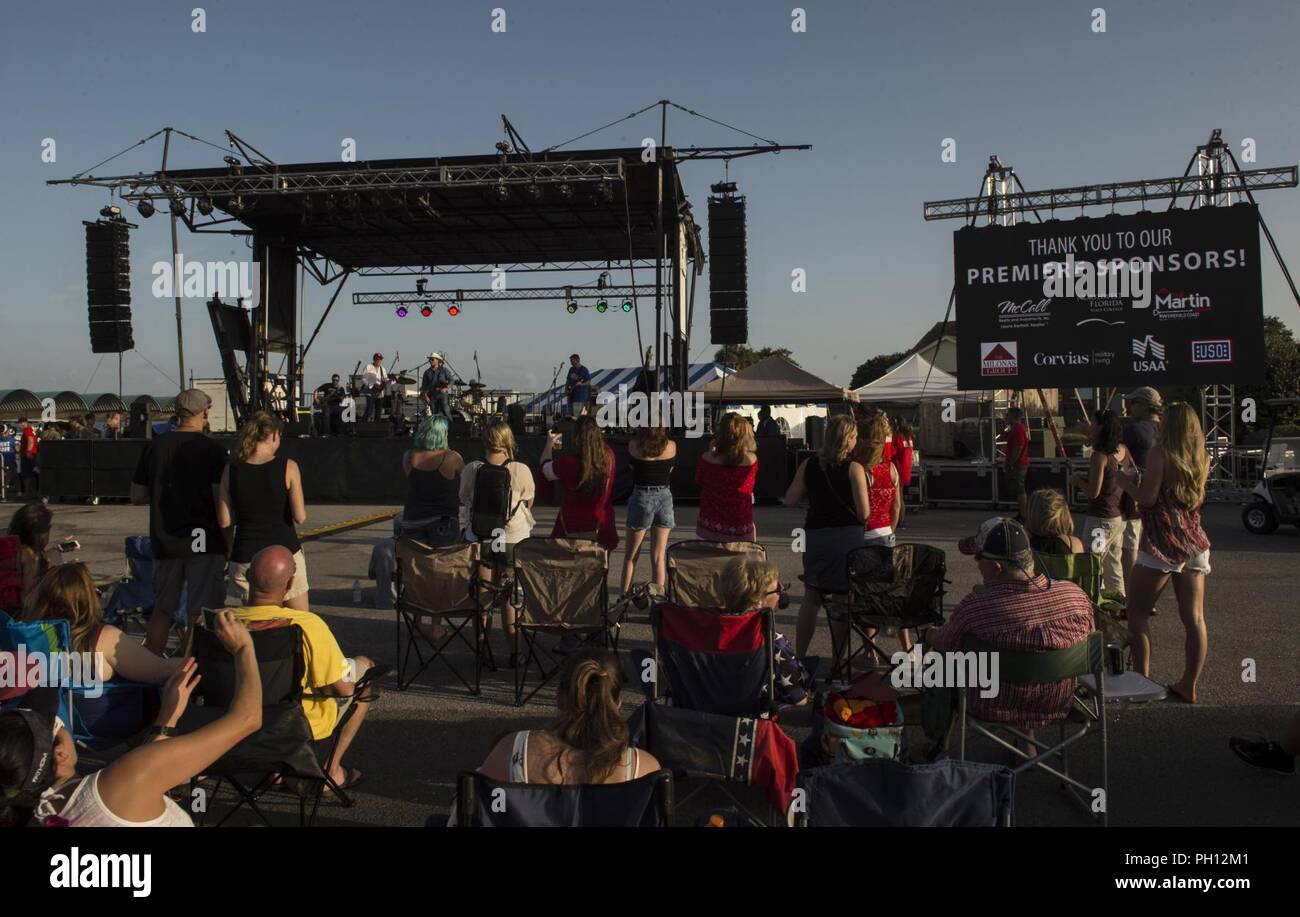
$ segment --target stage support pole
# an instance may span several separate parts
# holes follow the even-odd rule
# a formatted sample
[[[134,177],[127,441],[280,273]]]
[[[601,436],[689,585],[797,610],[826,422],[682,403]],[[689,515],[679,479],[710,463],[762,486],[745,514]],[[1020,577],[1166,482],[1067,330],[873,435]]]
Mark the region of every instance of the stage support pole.
[[[177,224],[177,216],[169,206],[172,249],[173,288],[175,295],[175,317],[177,329],[178,371],[178,383],[181,389],[185,388],[185,364],[183,346],[183,320],[181,286],[182,279],[179,275],[179,254]],[[166,174],[172,128],[166,127],[164,137],[164,146],[162,166],[162,175]]]
[[[1055,418],[1046,400],[1044,390],[1039,388],[1037,393],[1046,415],[1048,423],[1049,430],[1055,442],[1058,457],[1066,457],[1067,454],[1056,424]]]

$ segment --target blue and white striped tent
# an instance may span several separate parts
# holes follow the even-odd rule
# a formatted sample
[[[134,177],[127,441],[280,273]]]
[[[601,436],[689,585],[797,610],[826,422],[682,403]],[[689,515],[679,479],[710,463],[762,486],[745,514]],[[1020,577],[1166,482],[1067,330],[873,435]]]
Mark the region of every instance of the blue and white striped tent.
[[[636,383],[641,367],[637,366],[614,369],[602,369],[591,373],[591,385],[596,392],[617,392],[622,385],[626,385],[630,391]],[[688,379],[689,390],[695,390],[708,383],[736,372],[732,369],[718,362],[690,364]],[[560,385],[548,392],[539,393],[526,403],[526,410],[532,413],[540,412],[548,406],[554,409],[561,406],[565,399],[564,386]]]

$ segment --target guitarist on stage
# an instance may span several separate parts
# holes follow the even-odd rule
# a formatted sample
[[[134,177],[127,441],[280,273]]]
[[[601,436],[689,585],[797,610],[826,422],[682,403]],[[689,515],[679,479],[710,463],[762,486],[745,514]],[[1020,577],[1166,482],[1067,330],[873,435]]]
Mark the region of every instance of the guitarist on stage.
[[[372,364],[368,365],[362,373],[360,379],[360,392],[366,396],[367,402],[363,421],[373,421],[378,420],[378,409],[387,380],[387,373],[383,365],[383,353],[374,353]]]
[[[451,416],[449,393],[453,378],[451,372],[445,365],[440,353],[434,352],[429,355],[429,368],[423,373],[420,390],[421,408],[422,416],[441,414],[450,422]]]
[[[590,397],[590,371],[582,364],[579,354],[572,354],[570,358],[571,367],[566,376],[565,391],[569,415],[575,418],[582,415],[586,411]]]

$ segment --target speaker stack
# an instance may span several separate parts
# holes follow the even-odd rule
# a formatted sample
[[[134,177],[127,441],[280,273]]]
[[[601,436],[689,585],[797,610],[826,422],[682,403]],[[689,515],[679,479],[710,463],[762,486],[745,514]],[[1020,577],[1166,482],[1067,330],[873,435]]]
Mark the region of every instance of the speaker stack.
[[[129,225],[119,220],[105,220],[86,224],[88,320],[92,353],[120,353],[134,349],[130,303]]]
[[[708,199],[710,310],[711,343],[719,345],[748,343],[745,197],[735,195],[736,183],[722,183],[711,187],[715,194]]]

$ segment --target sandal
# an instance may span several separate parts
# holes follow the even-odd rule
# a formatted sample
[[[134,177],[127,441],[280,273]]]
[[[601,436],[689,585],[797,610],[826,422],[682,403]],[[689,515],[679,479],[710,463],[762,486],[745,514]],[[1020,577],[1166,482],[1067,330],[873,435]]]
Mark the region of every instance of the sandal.
[[[345,767],[345,779],[343,783],[339,785],[339,789],[345,791],[352,789],[360,783],[362,778],[362,772],[354,767]],[[327,795],[333,794],[333,787],[326,783],[323,789],[323,793]]]

